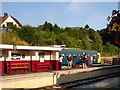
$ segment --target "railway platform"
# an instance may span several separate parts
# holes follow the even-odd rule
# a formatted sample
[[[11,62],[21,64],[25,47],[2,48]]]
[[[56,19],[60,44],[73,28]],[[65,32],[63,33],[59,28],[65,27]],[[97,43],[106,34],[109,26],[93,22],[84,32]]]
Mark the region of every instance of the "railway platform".
[[[26,73],[22,74],[10,75],[2,76],[0,80],[1,84],[0,82],[0,87],[3,88],[28,88],[30,89],[43,87],[55,85],[63,84],[79,80],[83,80],[89,78],[100,76],[108,75],[116,73],[120,73],[120,65],[106,65],[108,66],[91,67],[84,69],[79,67],[77,68],[69,69],[65,69],[56,71],[52,70],[48,71],[34,72],[29,73],[25,74]]]

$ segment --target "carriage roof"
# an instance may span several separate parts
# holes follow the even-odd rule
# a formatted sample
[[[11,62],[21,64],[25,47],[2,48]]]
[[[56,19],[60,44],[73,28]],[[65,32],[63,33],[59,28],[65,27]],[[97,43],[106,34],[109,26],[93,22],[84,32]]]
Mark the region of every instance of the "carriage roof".
[[[77,54],[87,53],[88,54],[94,54],[98,53],[98,51],[92,50],[87,50],[75,49],[65,49],[61,51],[60,52],[60,53],[69,54],[69,53],[74,54],[74,53]]]

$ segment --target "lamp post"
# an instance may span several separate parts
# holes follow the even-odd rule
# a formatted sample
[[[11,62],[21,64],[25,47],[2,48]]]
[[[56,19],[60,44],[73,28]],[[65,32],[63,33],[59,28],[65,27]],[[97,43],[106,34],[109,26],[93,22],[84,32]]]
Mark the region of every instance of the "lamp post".
[[[17,48],[15,43],[13,41],[13,50],[16,50]]]
[[[120,50],[118,45],[118,56],[120,56],[120,51],[119,53]]]

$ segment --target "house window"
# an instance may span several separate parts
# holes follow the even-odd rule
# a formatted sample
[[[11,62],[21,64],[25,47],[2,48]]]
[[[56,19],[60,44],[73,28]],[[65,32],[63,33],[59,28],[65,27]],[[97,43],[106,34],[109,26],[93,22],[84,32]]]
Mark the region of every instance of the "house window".
[[[2,27],[5,28],[5,24],[3,24]]]
[[[13,26],[13,22],[7,22],[7,27]]]

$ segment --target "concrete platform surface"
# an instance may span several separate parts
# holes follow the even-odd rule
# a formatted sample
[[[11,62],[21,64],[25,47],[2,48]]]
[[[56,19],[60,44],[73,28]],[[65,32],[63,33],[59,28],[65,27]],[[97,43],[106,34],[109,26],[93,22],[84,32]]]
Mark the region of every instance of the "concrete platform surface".
[[[0,79],[1,84],[0,82],[1,89],[2,88],[34,88],[48,86],[56,84],[62,83],[67,80],[69,81],[68,78],[71,80],[71,79],[76,80],[76,79],[80,79],[80,75],[82,75],[82,78],[87,78],[85,77],[91,76],[88,74],[92,74],[90,75],[93,76],[95,75],[95,72],[93,73],[90,72],[95,71],[97,70],[98,73],[98,70],[102,69],[111,67],[115,67],[119,65],[113,65],[115,66],[94,67],[90,67],[85,69],[81,68],[71,69],[63,70],[53,71],[53,70],[41,72],[24,74],[12,75],[2,76]],[[78,78],[74,79],[75,78],[74,75]],[[89,73],[87,73],[88,71]]]

